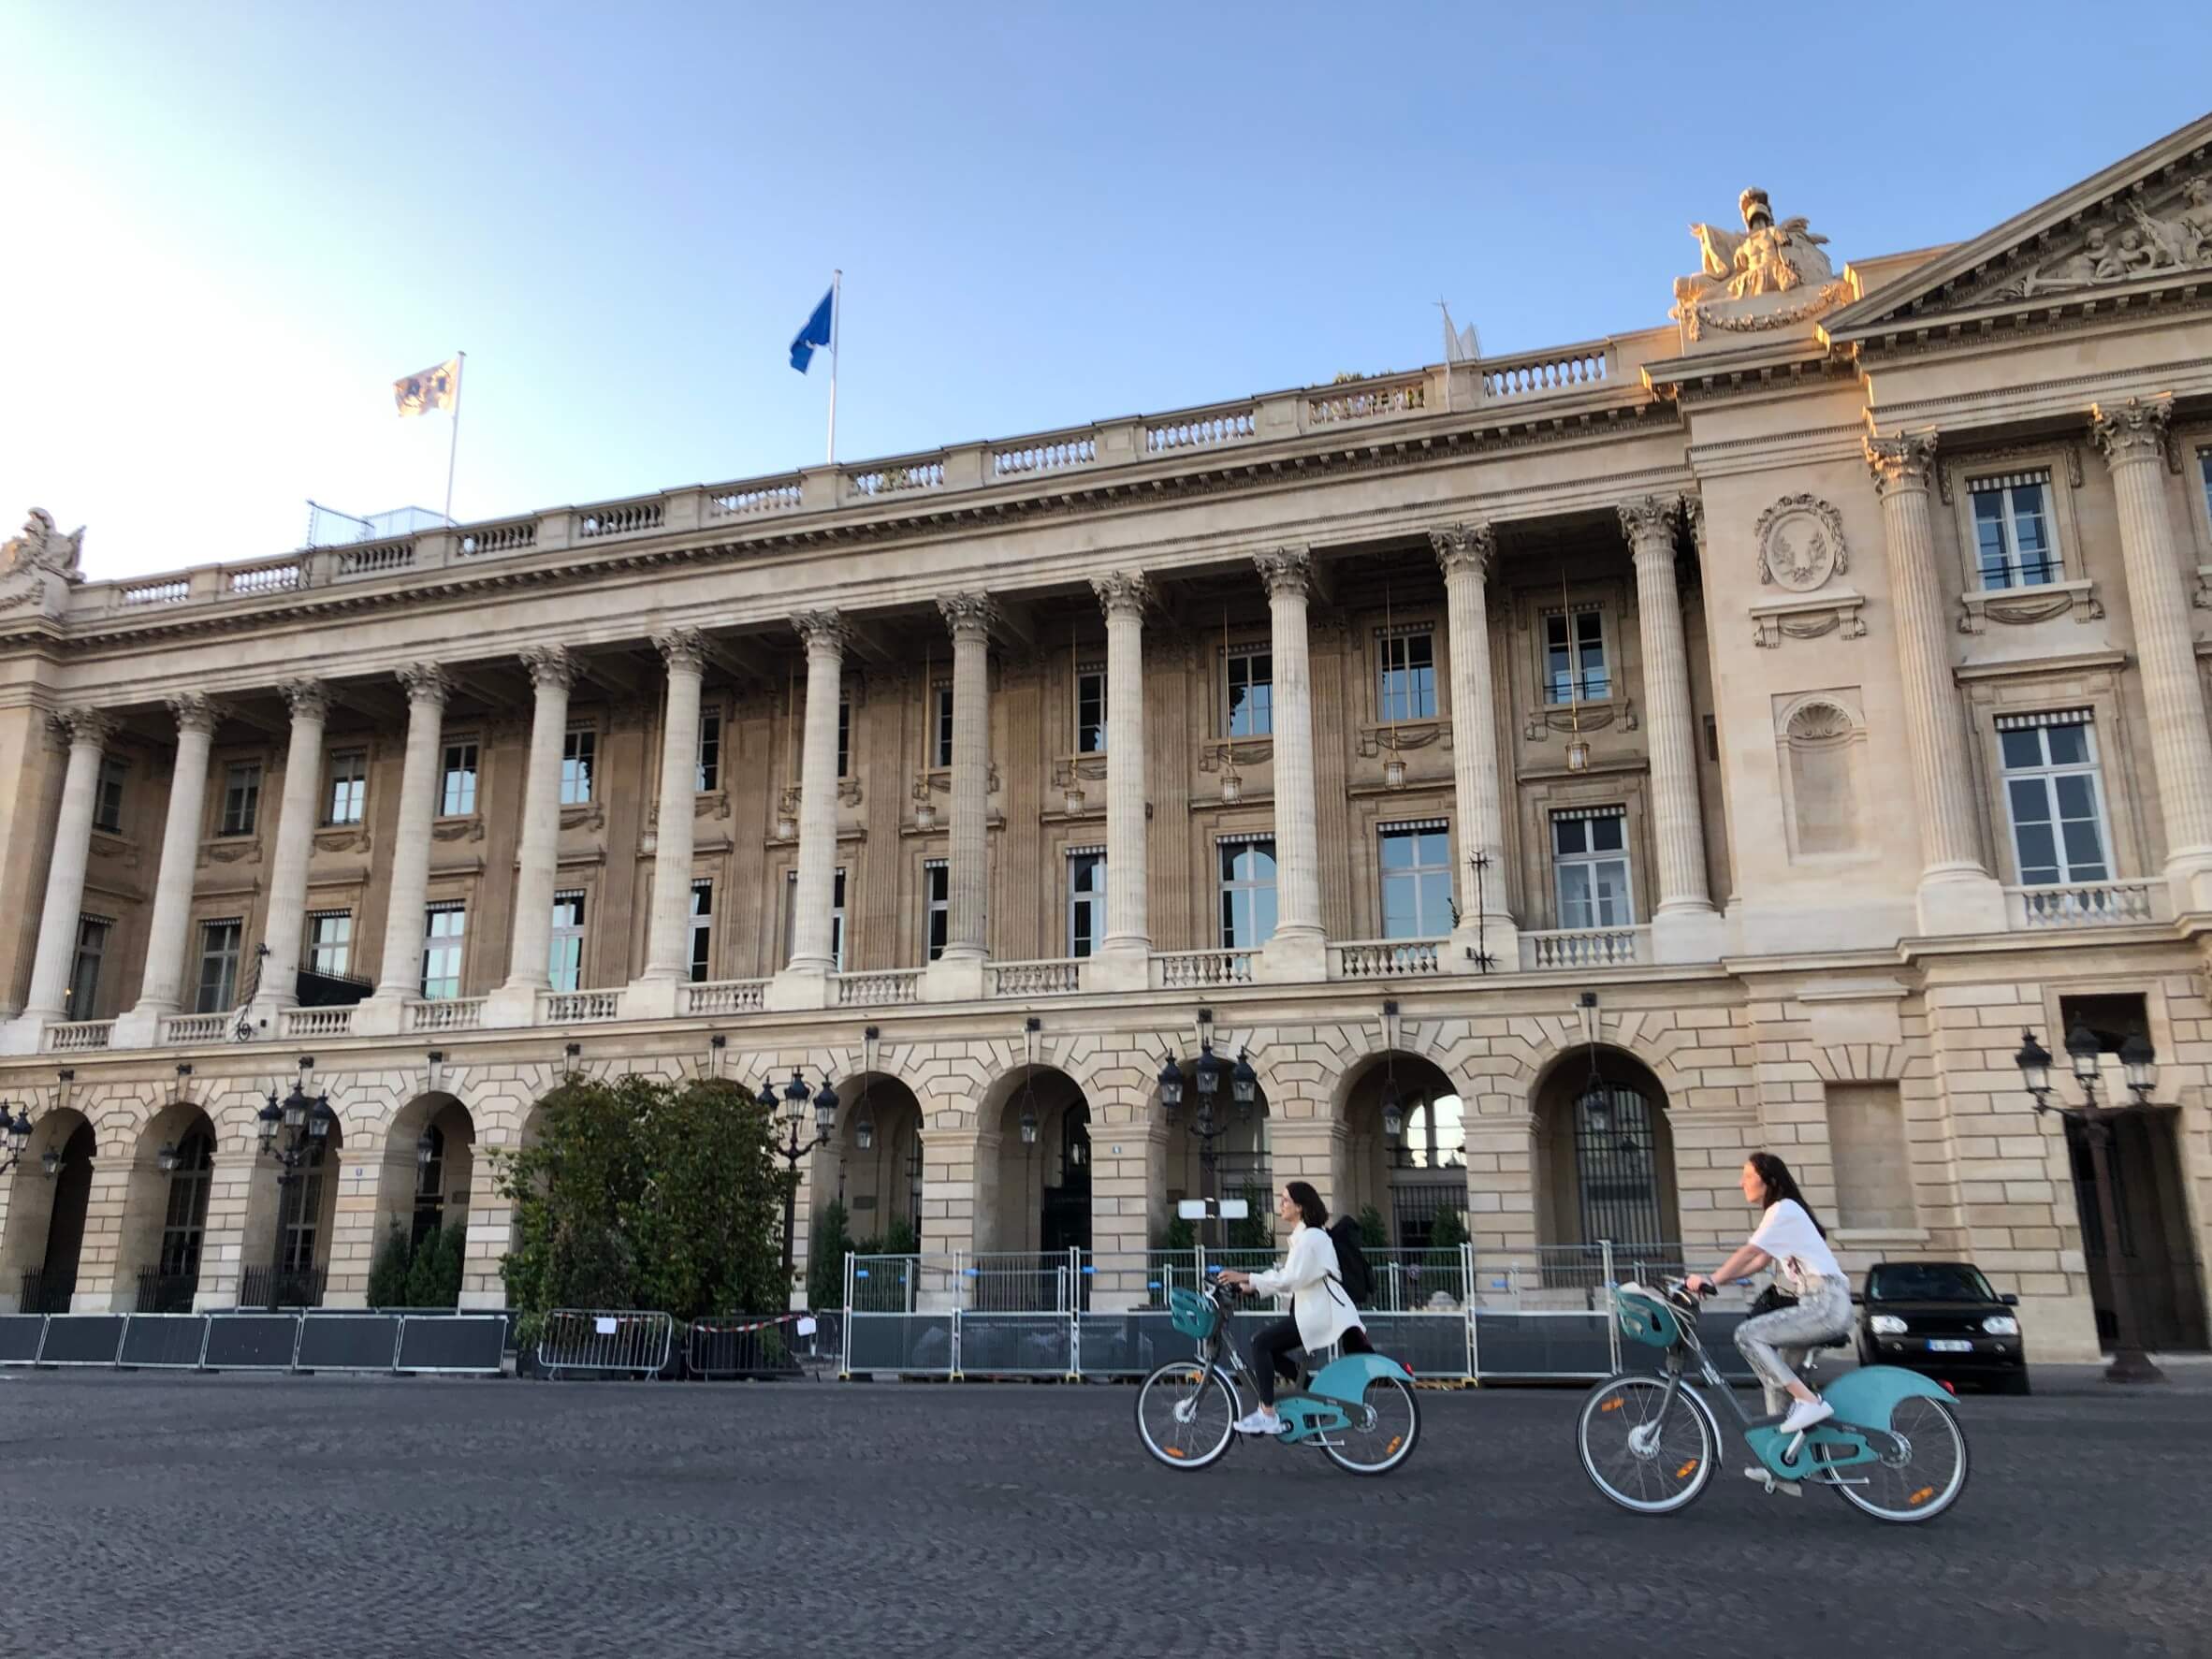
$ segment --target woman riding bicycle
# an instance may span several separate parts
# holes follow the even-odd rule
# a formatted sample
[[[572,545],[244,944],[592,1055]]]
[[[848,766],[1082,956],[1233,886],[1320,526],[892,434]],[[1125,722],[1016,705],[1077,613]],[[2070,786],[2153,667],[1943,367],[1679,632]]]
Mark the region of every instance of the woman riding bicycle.
[[[1793,1402],[1781,1426],[1785,1433],[1800,1433],[1833,1416],[1833,1408],[1796,1375],[1795,1368],[1812,1348],[1849,1332],[1853,1319],[1848,1282],[1783,1160],[1770,1153],[1753,1153],[1741,1170],[1740,1186],[1747,1202],[1762,1210],[1760,1222],[1749,1241],[1710,1276],[1691,1274],[1685,1285],[1692,1292],[1742,1278],[1772,1265],[1779,1284],[1796,1298],[1796,1305],[1745,1319],[1736,1332],[1735,1343],[1764,1386],[1768,1414],[1782,1411],[1784,1396]]]
[[[1253,1273],[1223,1270],[1220,1281],[1265,1296],[1293,1295],[1293,1316],[1272,1323],[1252,1340],[1253,1366],[1259,1406],[1232,1426],[1238,1433],[1275,1435],[1283,1427],[1273,1404],[1276,1374],[1294,1379],[1297,1375],[1288,1354],[1301,1347],[1309,1355],[1338,1342],[1350,1353],[1373,1352],[1357,1308],[1342,1287],[1336,1251],[1326,1229],[1329,1215],[1315,1187],[1303,1181],[1292,1181],[1277,1195],[1277,1215],[1294,1225],[1283,1268]]]

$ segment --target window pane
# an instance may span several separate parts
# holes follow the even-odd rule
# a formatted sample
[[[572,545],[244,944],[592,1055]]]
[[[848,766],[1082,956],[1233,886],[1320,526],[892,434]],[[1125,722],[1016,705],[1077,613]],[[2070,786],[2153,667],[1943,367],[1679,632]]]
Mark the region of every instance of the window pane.
[[[1591,850],[1594,851],[1619,851],[1624,847],[1624,815],[1614,814],[1585,821],[1589,827]]]
[[[1385,879],[1382,889],[1383,906],[1383,938],[1403,939],[1419,937],[1418,921],[1418,894],[1415,879],[1408,875],[1394,875]]]
[[[592,774],[596,735],[589,730],[567,733],[564,748],[560,795],[560,803],[566,805],[589,803],[592,797]]]
[[[2011,493],[2015,544],[2022,581],[2027,584],[2043,584],[2056,579],[2059,574],[2052,561],[2044,488],[2040,482],[2013,487]]]
[[[1568,649],[1567,619],[1563,616],[1553,615],[1546,618],[1546,657],[1545,669],[1548,701],[1554,704],[1570,702],[1573,692],[1571,669]]]
[[[1590,871],[1586,864],[1561,865],[1557,869],[1560,907],[1560,926],[1568,929],[1587,928],[1592,925]]]
[[[2057,881],[2059,878],[2054,836],[2048,823],[2021,822],[2016,825],[2016,839],[2022,881],[2026,884],[2045,884]]]
[[[1382,867],[1388,870],[1403,869],[1414,863],[1414,837],[1411,833],[1401,831],[1387,831],[1380,837],[1380,853]]]
[[[2059,816],[2066,819],[2094,818],[2096,811],[2094,789],[2090,776],[2087,772],[2058,776],[2053,780],[2056,790]]]
[[[2109,879],[2103,857],[2100,826],[2094,819],[2068,819],[2062,826],[2068,880],[2084,881],[2104,880]]]
[[[1450,912],[1451,879],[1448,870],[1428,870],[1419,877],[1419,900],[1418,937],[1428,938],[1441,937],[1450,930]]]
[[[2015,822],[2021,823],[2047,822],[2051,815],[2048,793],[2044,779],[2015,779],[2008,784],[2008,793]]]
[[[2042,733],[2040,729],[2004,731],[2000,735],[2003,764],[2009,771],[2037,766],[2043,764]]]
[[[1592,821],[1562,818],[1554,818],[1552,824],[1555,854],[1574,854],[1587,850],[1585,832],[1587,823]]]
[[[707,793],[719,789],[720,720],[719,713],[709,712],[702,714],[694,785],[695,793]]]
[[[1632,920],[1628,903],[1627,866],[1623,860],[1607,860],[1593,866],[1593,874],[1596,901],[1596,924],[1603,926],[1621,926],[1629,924]]]
[[[2059,765],[2081,764],[2090,761],[2088,729],[2087,725],[2043,727],[2042,734],[2045,739],[2051,764]]]
[[[1263,945],[1271,939],[1276,926],[1276,894],[1273,884],[1253,889],[1251,944]],[[1272,884],[1273,875],[1271,860],[1269,879]]]

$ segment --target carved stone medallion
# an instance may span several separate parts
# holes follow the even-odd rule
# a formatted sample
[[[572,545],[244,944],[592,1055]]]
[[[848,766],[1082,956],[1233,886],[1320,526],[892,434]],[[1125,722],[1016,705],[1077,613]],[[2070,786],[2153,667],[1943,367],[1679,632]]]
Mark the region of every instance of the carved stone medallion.
[[[1762,514],[1755,530],[1760,581],[1797,592],[1814,591],[1847,570],[1847,552],[1840,514],[1831,504],[1812,495],[1800,493],[1783,497]]]

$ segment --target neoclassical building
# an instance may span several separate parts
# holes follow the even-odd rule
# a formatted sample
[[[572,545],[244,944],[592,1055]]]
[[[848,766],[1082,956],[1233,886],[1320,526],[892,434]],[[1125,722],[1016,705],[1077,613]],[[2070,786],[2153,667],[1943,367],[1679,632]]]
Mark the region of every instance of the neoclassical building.
[[[1787,1156],[1855,1268],[1886,1257],[1970,1258],[2021,1301],[2037,1354],[2090,1353],[2121,1261],[2155,1345],[2205,1346],[2212,888],[2212,117],[1952,247],[1850,259],[1747,190],[1735,225],[1704,226],[1665,324],[1570,345],[904,456],[107,583],[81,578],[79,542],[34,514],[0,579],[0,1093],[33,1127],[0,1195],[0,1306],[229,1305],[292,1273],[329,1305],[358,1304],[386,1230],[465,1223],[467,1303],[498,1304],[508,1221],[488,1156],[530,1138],[536,1101],[567,1071],[833,1084],[841,1112],[805,1170],[802,1215],[840,1196],[861,1238],[910,1223],[929,1254],[1087,1249],[1102,1267],[1143,1252],[1207,1176],[1158,1080],[1211,1048],[1256,1084],[1218,1148],[1224,1185],[1302,1176],[1416,1246],[1455,1208],[1488,1262],[1602,1239],[1708,1262],[1747,1230],[1736,1172],[1748,1148]],[[2109,1254],[2079,1145],[2022,1090],[2014,1050],[2074,1029],[2156,1044],[2158,1084],[2115,1144],[2122,1207]],[[259,1149],[257,1113],[304,1073],[336,1115],[293,1179]]]

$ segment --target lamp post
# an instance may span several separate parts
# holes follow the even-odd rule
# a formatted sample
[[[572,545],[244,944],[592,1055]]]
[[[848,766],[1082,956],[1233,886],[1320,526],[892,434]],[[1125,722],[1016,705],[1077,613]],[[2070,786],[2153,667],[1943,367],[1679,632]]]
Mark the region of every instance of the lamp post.
[[[33,1125],[27,1105],[16,1108],[11,1117],[8,1103],[0,1100],[0,1174],[7,1173],[16,1168],[27,1147]]]
[[[304,1203],[305,1194],[295,1200],[290,1196],[305,1179],[305,1171],[319,1159],[337,1116],[323,1090],[310,1098],[305,1086],[313,1064],[313,1056],[299,1056],[298,1079],[282,1103],[272,1088],[257,1116],[259,1154],[279,1165],[279,1224],[276,1230],[269,1306],[284,1305],[285,1256],[288,1230],[282,1214],[287,1202]],[[165,1145],[166,1168],[173,1170],[180,1155]]]
[[[826,1079],[818,1091],[810,1092],[796,1069],[779,1093],[772,1083],[763,1083],[755,1099],[770,1114],[780,1113],[784,1130],[783,1145],[771,1144],[772,1150],[786,1162],[782,1266],[787,1286],[793,1263],[798,1163],[830,1140],[840,1101]],[[809,1141],[800,1139],[810,1099],[816,1133]],[[862,1150],[872,1141],[872,1126],[856,1126],[856,1134],[866,1130]]]
[[[2130,1036],[2118,1051],[2125,1084],[2134,1100],[2131,1106],[2108,1106],[2099,1103],[2101,1044],[2084,1022],[2076,1020],[2064,1044],[2074,1077],[2085,1099],[2080,1107],[2053,1101],[2052,1057],[2030,1030],[2024,1030],[2022,1045],[2015,1058],[2038,1113],[2052,1113],[2082,1126],[2089,1149],[2104,1259],[2114,1302],[2115,1356],[2104,1376],[2115,1383],[2158,1383],[2169,1380],[2142,1347],[2131,1278],[2121,1261],[2118,1223],[2118,1195],[2111,1171],[2109,1151],[2114,1121],[2131,1113],[2148,1110],[2157,1074],[2156,1050],[2140,1031]]]
[[[1257,1073],[1248,1062],[1248,1051],[1241,1049],[1235,1062],[1225,1067],[1208,1040],[1201,1042],[1201,1056],[1188,1068],[1197,1097],[1195,1113],[1186,1131],[1199,1139],[1202,1189],[1201,1196],[1219,1201],[1216,1142],[1228,1132],[1228,1124],[1216,1114],[1215,1106],[1224,1074],[1228,1075],[1230,1099],[1240,1122],[1249,1121],[1257,1092]],[[1171,1127],[1177,1119],[1186,1092],[1185,1068],[1172,1056],[1164,1062],[1157,1080],[1167,1120]],[[1226,1226],[1224,1222],[1221,1244],[1226,1248]]]

